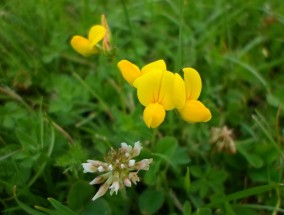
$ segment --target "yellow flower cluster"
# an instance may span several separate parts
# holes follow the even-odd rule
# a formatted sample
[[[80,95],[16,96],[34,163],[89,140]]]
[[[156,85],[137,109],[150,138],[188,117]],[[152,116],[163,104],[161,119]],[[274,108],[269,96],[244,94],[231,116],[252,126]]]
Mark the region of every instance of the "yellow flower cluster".
[[[184,78],[183,80],[178,73],[173,73],[167,70],[165,62],[163,60],[159,60],[146,65],[141,70],[136,65],[126,60],[122,60],[117,64],[125,80],[130,84],[137,89],[137,94],[139,102],[145,107],[143,115],[144,121],[147,126],[151,128],[157,128],[164,120],[166,115],[166,111],[174,109],[177,109],[182,119],[188,122],[208,122],[211,118],[211,111],[202,104],[198,99],[201,92],[202,84],[199,73],[194,68],[183,68]]]
[[[199,74],[194,68],[183,68],[184,78],[183,78],[177,73],[173,73],[167,70],[165,62],[162,59],[145,65],[140,71],[139,67],[127,60],[122,60],[118,62],[118,66],[125,80],[131,85],[137,89],[137,95],[140,102],[145,108],[144,110],[143,117],[146,125],[150,128],[156,128],[164,121],[167,110],[177,109],[182,119],[188,122],[208,122],[211,118],[211,111],[202,104],[198,99],[201,91],[202,85],[201,79]],[[112,49],[110,41],[111,34],[105,16],[102,14],[101,21],[101,25],[94,25],[90,30],[87,38],[77,35],[71,39],[71,45],[80,55],[87,56],[100,53],[109,53]],[[102,39],[102,47],[98,44]]]

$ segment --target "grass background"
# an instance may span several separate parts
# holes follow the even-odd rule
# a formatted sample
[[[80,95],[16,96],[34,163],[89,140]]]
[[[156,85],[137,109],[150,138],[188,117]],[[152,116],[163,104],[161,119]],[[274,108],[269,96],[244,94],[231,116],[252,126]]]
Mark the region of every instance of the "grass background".
[[[136,1],[130,0],[98,1],[84,0],[80,1],[64,0],[51,1],[45,0],[1,0],[0,5],[0,181],[0,209],[3,214],[61,214],[194,214],[241,214],[246,215],[283,213],[283,156],[284,130],[283,126],[284,82],[283,68],[284,54],[284,5],[282,0],[267,1],[263,0],[242,1],[208,0],[193,1],[181,0],[152,0]],[[169,70],[181,73],[182,67],[193,67],[199,71],[203,81],[201,99],[211,110],[213,117],[209,123],[188,124],[181,120],[174,111],[167,113],[167,120],[156,130],[147,129],[141,117],[143,109],[136,98],[136,92],[122,78],[116,64],[120,59],[127,59],[140,66],[159,59],[164,59]],[[113,196],[106,195],[94,202],[90,200],[98,188],[87,184],[95,175],[83,174],[81,164],[88,159],[102,159],[110,147],[118,147],[122,141],[131,144],[139,139],[144,147],[140,158],[155,158],[148,173],[140,172],[142,180],[138,185]],[[106,15],[112,32],[112,41],[116,54],[111,58],[103,55],[86,58],[79,56],[69,45],[70,38],[76,34],[86,35],[90,26],[100,22],[101,13]],[[237,154],[217,152],[210,142],[212,128],[225,126],[233,130]]]

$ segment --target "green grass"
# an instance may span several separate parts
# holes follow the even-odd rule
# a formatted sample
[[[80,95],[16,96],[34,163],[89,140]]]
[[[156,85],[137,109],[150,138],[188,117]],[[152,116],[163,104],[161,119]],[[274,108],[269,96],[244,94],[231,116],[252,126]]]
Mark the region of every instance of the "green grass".
[[[2,0],[0,4],[0,203],[0,210],[4,215],[21,214],[84,214],[196,214],[253,215],[280,214],[284,212],[283,200],[284,132],[284,95],[284,51],[284,9],[282,0],[269,1],[261,0],[243,1],[207,0],[197,1],[177,0],[113,1],[29,0],[24,3],[20,0]],[[140,66],[159,59],[166,60],[168,70],[181,73],[182,67],[193,67],[200,73],[203,83],[201,99],[211,110],[213,117],[208,123],[189,124],[180,119],[174,111],[168,113],[166,119],[158,129],[147,129],[142,118],[143,108],[137,99],[135,90],[124,81],[116,65],[120,59],[127,59]],[[83,174],[81,163],[89,159],[102,159],[111,147],[118,148],[121,142],[132,144],[139,139],[144,147],[141,157],[153,158],[154,162],[147,172],[140,172],[141,182],[113,196],[108,194],[92,203],[91,198],[99,187],[88,185],[94,174]],[[77,54],[70,46],[69,41],[74,34],[86,35],[90,26],[100,22],[100,15],[105,13],[112,32],[112,40],[116,55],[112,58],[102,55],[85,58]],[[229,154],[224,151],[216,151],[216,144],[209,144],[212,137],[212,128],[224,126],[233,130],[237,154]]]

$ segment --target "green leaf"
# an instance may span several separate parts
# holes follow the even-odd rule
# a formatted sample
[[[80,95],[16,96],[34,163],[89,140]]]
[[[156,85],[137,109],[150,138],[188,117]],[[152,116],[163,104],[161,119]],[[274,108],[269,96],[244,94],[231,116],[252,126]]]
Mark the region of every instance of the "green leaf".
[[[71,209],[66,206],[62,204],[58,201],[52,198],[48,198],[49,201],[56,210],[57,214],[60,215],[76,215]]]
[[[190,158],[188,153],[188,149],[184,148],[178,146],[174,152],[174,154],[172,156],[172,160],[174,164],[179,165],[185,165],[189,163],[190,162]]]
[[[34,137],[27,133],[22,130],[20,129],[22,128],[18,128],[17,130],[16,128],[16,135],[19,141],[25,150],[35,150],[36,140]]]
[[[7,153],[6,154],[2,156],[0,154],[0,162],[3,160],[5,160],[11,157],[17,153],[21,151],[21,149],[17,149],[19,150],[15,150],[11,152]],[[1,150],[5,151],[3,149],[3,148]]]
[[[239,199],[245,198],[250,196],[255,195],[272,190],[273,189],[281,187],[279,186],[283,186],[282,184],[272,183],[271,184],[258,186],[256,187],[250,188],[240,191],[234,193],[226,196],[222,198],[217,199],[214,201],[208,204],[207,207],[211,207],[214,205],[229,201],[233,201]]]
[[[236,215],[240,214],[243,215],[258,215],[259,213],[252,209],[248,208],[238,205],[234,206],[233,205],[233,209]]]
[[[189,167],[187,167],[186,176],[185,174],[184,181],[184,186],[187,193],[189,193],[190,189],[190,172]]]
[[[192,211],[191,205],[189,201],[186,201],[183,206],[183,215],[191,215]]]
[[[14,194],[13,194],[16,201],[19,206],[25,211],[29,214],[32,215],[45,215],[45,214],[38,211],[23,203],[17,198],[16,193],[16,186],[14,186],[13,190]]]
[[[113,214],[111,208],[108,203],[107,201],[102,198],[100,198],[95,201],[88,204],[82,214],[83,215],[111,215]]]
[[[196,215],[211,215],[212,213],[211,214],[211,209],[207,208],[198,208],[195,214]]]
[[[93,194],[94,196],[94,188],[88,182],[84,181],[78,181],[74,183],[69,191],[67,200],[68,204],[69,207],[74,210],[78,210],[83,208],[86,204],[86,202],[90,201],[92,197]]]
[[[157,174],[160,168],[161,161],[156,161],[151,164],[151,168],[146,172],[144,177],[143,182],[149,185],[154,185],[157,181]]]
[[[163,204],[165,200],[165,196],[164,192],[155,190],[151,190],[149,189],[145,191],[139,196],[138,205],[139,203],[139,208],[142,214],[153,214],[159,210]]]
[[[36,209],[44,212],[50,215],[58,215],[58,213],[56,211],[52,210],[39,206],[35,205],[35,207]]]
[[[157,142],[155,149],[155,152],[162,154],[167,157],[170,158],[174,153],[176,149],[177,145],[177,140],[173,137],[165,137],[161,139]]]
[[[253,167],[258,168],[262,167],[263,166],[263,162],[261,158],[258,156],[254,154],[248,152],[245,147],[247,147],[243,144],[237,144],[237,148],[238,150],[246,159]]]

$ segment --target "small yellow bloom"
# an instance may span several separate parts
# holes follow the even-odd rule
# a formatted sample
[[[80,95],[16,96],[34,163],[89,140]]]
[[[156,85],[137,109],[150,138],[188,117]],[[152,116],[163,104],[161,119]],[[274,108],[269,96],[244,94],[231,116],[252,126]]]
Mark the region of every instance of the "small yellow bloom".
[[[160,67],[161,63],[156,63],[157,67],[153,63],[145,66],[141,71],[143,75],[141,75],[133,81],[133,86],[137,89],[137,93],[138,99],[143,106],[145,106],[143,117],[146,125],[151,128],[155,128],[159,126],[165,119],[166,111],[171,110],[177,107],[183,107],[185,100],[185,87],[184,82],[181,77],[177,74],[167,71],[165,67]]]
[[[178,108],[178,110],[181,116],[185,121],[194,123],[197,122],[206,122],[210,120],[211,118],[211,113],[209,109],[204,106],[205,105],[196,99],[198,99],[201,92],[202,84],[201,79],[199,74],[195,69],[191,68],[184,68],[183,70],[184,74],[184,78],[186,95],[186,100],[184,106],[180,108]]]
[[[87,38],[80,36],[76,35],[72,37],[71,41],[71,45],[75,51],[84,56],[88,56],[99,53],[98,44],[105,36],[106,34],[106,29],[104,26],[100,25],[93,25],[90,30]]]

